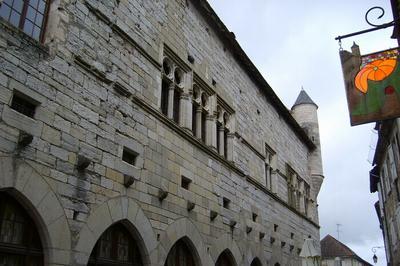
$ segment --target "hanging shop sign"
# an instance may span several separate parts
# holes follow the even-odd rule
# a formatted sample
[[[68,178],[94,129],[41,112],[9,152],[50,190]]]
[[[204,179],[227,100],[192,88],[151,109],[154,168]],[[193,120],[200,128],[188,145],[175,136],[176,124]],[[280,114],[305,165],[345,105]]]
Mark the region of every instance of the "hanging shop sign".
[[[351,125],[356,125],[398,117],[400,117],[400,75],[399,52],[398,48],[378,52],[366,55],[360,55],[359,48],[355,43],[352,48],[352,52],[340,50],[340,54],[345,82],[345,86]]]

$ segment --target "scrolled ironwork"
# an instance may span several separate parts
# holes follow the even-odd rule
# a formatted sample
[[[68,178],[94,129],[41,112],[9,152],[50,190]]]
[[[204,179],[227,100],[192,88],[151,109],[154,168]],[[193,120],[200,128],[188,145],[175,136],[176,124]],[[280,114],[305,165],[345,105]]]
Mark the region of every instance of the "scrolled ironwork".
[[[369,9],[368,10],[365,15],[365,19],[367,23],[371,26],[375,27],[379,27],[384,25],[394,23],[392,22],[379,24],[375,24],[370,21],[370,17],[371,12],[376,10],[380,11],[380,15],[376,17],[376,20],[380,20],[381,19],[385,16],[385,12],[384,8],[383,8],[379,6],[375,6]]]
[[[397,25],[400,23],[399,20],[396,20],[385,23],[379,24],[372,23],[370,20],[370,15],[372,11],[374,11],[378,10],[380,13],[376,20],[378,20],[382,19],[385,15],[385,11],[382,7],[378,6],[374,6],[367,11],[365,15],[365,19],[368,24],[374,28],[371,28],[352,33],[336,37],[335,40],[340,40],[358,35],[367,33],[375,31]]]

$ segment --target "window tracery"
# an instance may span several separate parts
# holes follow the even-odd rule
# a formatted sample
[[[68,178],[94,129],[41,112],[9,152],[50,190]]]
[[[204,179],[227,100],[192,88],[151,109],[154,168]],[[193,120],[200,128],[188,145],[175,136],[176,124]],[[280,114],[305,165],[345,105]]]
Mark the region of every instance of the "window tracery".
[[[35,224],[26,211],[17,201],[10,196],[4,193],[0,193],[0,265],[31,266],[38,266],[43,265],[43,250],[41,241],[37,229],[35,228]]]
[[[126,229],[124,225],[120,223],[118,223],[108,228],[101,236],[97,242],[90,256],[88,266],[105,265],[128,265],[141,266],[143,265],[141,256],[139,248],[132,236],[130,232]]]

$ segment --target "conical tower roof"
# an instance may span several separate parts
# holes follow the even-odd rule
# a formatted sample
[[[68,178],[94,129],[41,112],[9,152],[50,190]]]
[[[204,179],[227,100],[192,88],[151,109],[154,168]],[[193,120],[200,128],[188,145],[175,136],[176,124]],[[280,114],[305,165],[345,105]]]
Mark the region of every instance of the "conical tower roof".
[[[312,104],[316,106],[318,109],[318,105],[314,103],[314,102],[310,97],[305,91],[303,88],[302,89],[296,101],[292,107],[292,111],[295,106],[303,104]]]

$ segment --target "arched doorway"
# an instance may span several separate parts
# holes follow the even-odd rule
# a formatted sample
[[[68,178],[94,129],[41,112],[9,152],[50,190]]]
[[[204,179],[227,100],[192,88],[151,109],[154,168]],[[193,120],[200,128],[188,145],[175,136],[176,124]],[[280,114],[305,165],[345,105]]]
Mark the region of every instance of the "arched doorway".
[[[134,266],[143,266],[143,262],[139,248],[131,234],[128,230],[123,223],[116,223],[108,228],[101,236],[97,242],[90,256],[88,266],[103,266],[108,265],[123,266],[127,265]]]
[[[217,266],[234,266],[236,265],[234,261],[232,253],[228,250],[224,250],[220,255],[217,260],[216,265]]]
[[[192,250],[189,246],[184,240],[185,239],[179,239],[173,246],[168,254],[168,256],[164,266],[196,266],[194,256]]]
[[[257,258],[253,259],[253,260],[250,266],[262,266],[262,265],[259,259]]]
[[[43,249],[41,240],[35,224],[22,205],[18,203],[15,199],[6,193],[0,191],[0,265],[31,266],[39,266],[44,265],[43,258]]]

